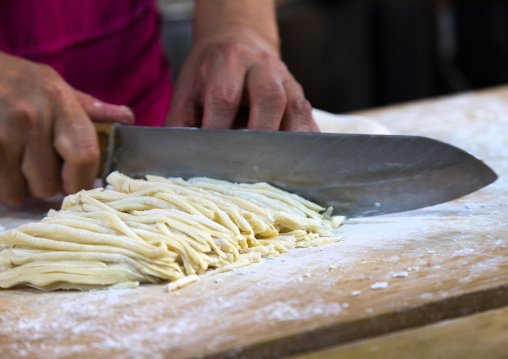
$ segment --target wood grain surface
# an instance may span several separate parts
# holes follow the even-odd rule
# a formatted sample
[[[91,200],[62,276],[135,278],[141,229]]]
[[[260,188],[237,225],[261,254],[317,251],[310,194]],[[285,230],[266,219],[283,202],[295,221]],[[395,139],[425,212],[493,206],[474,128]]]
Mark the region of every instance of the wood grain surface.
[[[294,250],[285,255],[228,273],[206,275],[196,284],[168,294],[164,285],[124,290],[43,293],[28,289],[0,290],[0,358],[38,357],[43,358],[137,357],[170,358],[206,357],[213,358],[275,358],[324,348],[508,305],[508,86],[492,90],[414,103],[361,113],[379,121],[394,133],[421,135],[437,138],[458,146],[485,160],[500,176],[497,182],[475,193],[452,202],[406,213],[349,220],[336,235],[346,237],[340,242],[320,247]],[[40,218],[43,209],[32,206],[15,212],[2,209],[0,223],[7,229],[29,220]],[[370,289],[377,283],[386,283],[386,288]]]
[[[384,359],[400,358],[415,359],[446,359],[450,358],[473,359],[483,358],[496,359],[506,358],[508,351],[508,306],[500,309],[492,310],[456,319],[443,321],[439,323],[369,339],[320,351],[314,353],[295,356],[290,359],[334,359],[338,358],[345,359],[369,358]]]

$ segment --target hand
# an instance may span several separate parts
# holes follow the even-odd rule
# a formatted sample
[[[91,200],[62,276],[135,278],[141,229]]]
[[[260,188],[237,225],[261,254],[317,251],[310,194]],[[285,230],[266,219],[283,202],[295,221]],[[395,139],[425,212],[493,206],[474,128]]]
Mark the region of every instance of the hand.
[[[165,126],[182,127],[195,127],[224,129],[233,128],[240,108],[247,103],[249,110],[247,128],[251,130],[319,131],[311,113],[311,105],[305,98],[302,88],[293,77],[278,56],[278,50],[273,44],[255,30],[243,25],[223,25],[218,31],[195,43],[183,67],[176,85],[170,109],[165,122]]]
[[[50,67],[0,53],[0,133],[0,200],[9,205],[20,205],[27,197],[46,198],[61,192],[74,193],[85,188],[90,188],[97,174],[99,158],[97,137],[92,121],[109,121],[132,124],[134,119],[131,111],[124,107],[107,104],[72,88]]]

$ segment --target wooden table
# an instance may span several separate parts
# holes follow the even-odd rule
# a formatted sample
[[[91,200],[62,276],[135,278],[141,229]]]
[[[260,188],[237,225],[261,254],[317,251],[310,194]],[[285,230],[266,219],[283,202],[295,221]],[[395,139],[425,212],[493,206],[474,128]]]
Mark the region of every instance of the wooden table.
[[[428,339],[448,325],[452,338],[465,323],[476,323],[472,314],[505,307],[508,300],[508,86],[492,90],[397,106],[361,113],[381,122],[396,134],[411,134],[429,136],[457,145],[484,159],[500,176],[497,182],[473,194],[449,203],[400,214],[349,220],[340,231],[343,241],[321,247],[295,250],[283,256],[228,273],[204,275],[199,283],[172,293],[167,293],[164,286],[143,286],[137,289],[100,291],[84,293],[72,292],[41,293],[33,290],[0,291],[0,358],[34,357],[47,358],[131,357],[182,358],[201,356],[212,358],[273,358],[312,352],[324,355],[334,350],[349,350],[350,356],[376,348],[395,350],[399,334],[406,340],[422,329]],[[0,224],[8,228],[40,215],[35,209],[31,212],[3,213]],[[503,311],[489,317],[480,328],[495,328],[497,318],[506,317],[506,309],[497,309]],[[404,349],[416,358],[422,347],[409,345]],[[385,282],[385,289],[370,289],[374,284]],[[504,344],[508,335],[496,331]],[[506,332],[506,323],[497,326]]]
[[[470,359],[487,358],[491,359],[498,358],[506,358],[508,351],[508,306],[500,309],[491,310],[450,320],[444,320],[438,323],[416,328],[399,331],[389,334],[363,340],[293,357],[291,359],[334,359],[339,358],[343,359],[374,358],[378,359],[409,358],[416,359],[441,358],[445,359],[452,358]]]

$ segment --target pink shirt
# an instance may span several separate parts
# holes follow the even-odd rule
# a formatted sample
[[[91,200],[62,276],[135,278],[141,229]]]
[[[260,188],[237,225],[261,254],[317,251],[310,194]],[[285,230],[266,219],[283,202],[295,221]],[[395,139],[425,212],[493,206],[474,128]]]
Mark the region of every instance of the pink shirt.
[[[64,79],[74,87],[109,103],[131,106],[136,116],[136,125],[161,126],[169,107],[172,90],[168,66],[161,47],[159,33],[159,21],[154,0],[0,0],[0,51],[50,65],[62,75]]]

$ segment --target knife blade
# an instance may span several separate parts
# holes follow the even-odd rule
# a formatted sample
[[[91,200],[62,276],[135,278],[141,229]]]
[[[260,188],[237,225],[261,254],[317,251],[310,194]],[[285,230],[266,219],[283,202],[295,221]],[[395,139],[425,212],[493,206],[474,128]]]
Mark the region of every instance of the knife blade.
[[[235,130],[217,130],[182,128],[162,128],[97,124],[101,149],[101,176],[105,178],[111,171],[117,171],[138,179],[148,174],[168,177],[207,177],[235,182],[265,182],[318,203],[325,207],[333,206],[334,213],[351,217],[371,216],[412,210],[450,201],[473,192],[495,181],[498,176],[479,159],[456,147],[430,138],[416,136],[278,132]]]

